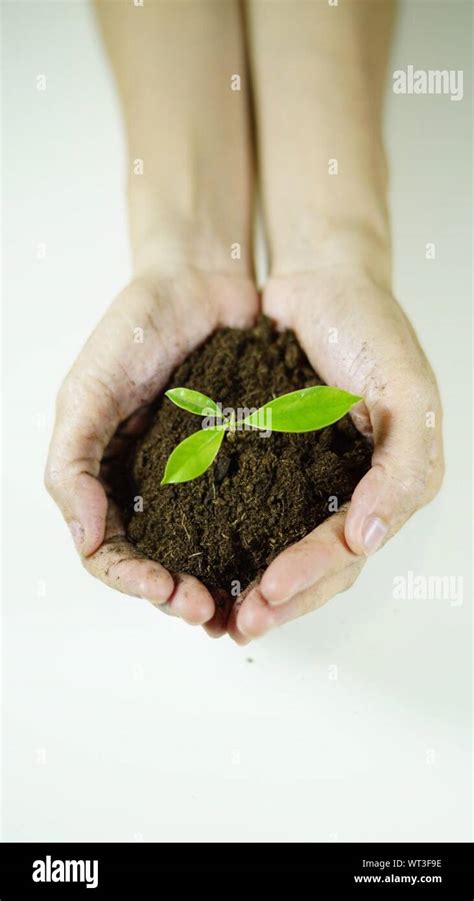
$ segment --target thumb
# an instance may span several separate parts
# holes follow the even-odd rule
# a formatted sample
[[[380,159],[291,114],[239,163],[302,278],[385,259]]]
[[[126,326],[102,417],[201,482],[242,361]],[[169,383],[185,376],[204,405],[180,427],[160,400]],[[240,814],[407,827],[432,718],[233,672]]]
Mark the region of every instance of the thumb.
[[[377,551],[409,518],[413,513],[431,500],[439,489],[443,474],[443,458],[441,432],[441,413],[439,405],[421,403],[406,409],[390,409],[377,407],[371,414],[374,436],[375,449],[372,459],[372,467],[355,489],[348,511],[345,526],[345,537],[348,545],[355,554],[369,555]],[[428,412],[433,414],[434,422],[428,417]]]
[[[45,474],[45,486],[60,509],[70,529],[77,548],[83,556],[88,556],[96,551],[104,539],[107,507],[107,498],[103,487],[98,478],[103,451],[119,424],[119,410],[109,389],[102,383],[89,375],[73,372],[66,379],[58,395],[56,417]]]

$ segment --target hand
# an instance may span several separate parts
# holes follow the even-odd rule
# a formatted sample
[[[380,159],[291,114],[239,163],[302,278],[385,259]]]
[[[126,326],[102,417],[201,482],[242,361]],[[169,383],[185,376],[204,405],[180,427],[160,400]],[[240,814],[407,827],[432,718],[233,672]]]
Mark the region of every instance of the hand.
[[[205,624],[209,634],[217,636],[225,631],[221,613],[209,591],[194,576],[170,574],[158,563],[144,557],[128,542],[119,510],[107,495],[107,463],[144,427],[146,408],[165,385],[175,367],[218,326],[245,327],[252,324],[257,308],[257,293],[250,278],[187,270],[165,276],[148,275],[132,282],[114,301],[86,344],[63,383],[58,396],[56,419],[45,476],[46,486],[64,516],[86,569],[106,584],[125,593],[141,597],[192,624]],[[143,329],[143,344],[135,341],[136,329]]]
[[[356,487],[350,505],[328,519],[305,538],[282,552],[269,566],[258,585],[252,588],[232,613],[228,626],[230,634],[239,644],[263,635],[270,629],[313,610],[353,584],[368,556],[378,550],[415,512],[435,496],[442,482],[443,464],[440,400],[434,376],[407,318],[389,292],[362,271],[328,266],[314,272],[271,278],[263,294],[263,310],[282,327],[294,329],[313,366],[326,383],[351,391],[365,398],[351,413],[355,426],[374,442],[372,467]]]

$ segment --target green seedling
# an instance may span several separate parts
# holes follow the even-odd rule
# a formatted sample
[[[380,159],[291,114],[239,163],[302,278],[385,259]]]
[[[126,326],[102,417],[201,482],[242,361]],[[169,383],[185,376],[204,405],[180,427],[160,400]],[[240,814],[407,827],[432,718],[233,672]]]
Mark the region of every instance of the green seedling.
[[[314,386],[289,393],[276,398],[242,419],[236,420],[234,416],[223,418],[220,406],[204,394],[187,388],[175,388],[167,391],[166,396],[177,406],[196,415],[216,420],[220,422],[198,431],[182,441],[169,456],[161,484],[175,484],[192,480],[202,475],[212,464],[218,453],[226,433],[241,427],[266,431],[293,433],[305,433],[323,428],[339,420],[362,398],[335,387],[325,386]]]

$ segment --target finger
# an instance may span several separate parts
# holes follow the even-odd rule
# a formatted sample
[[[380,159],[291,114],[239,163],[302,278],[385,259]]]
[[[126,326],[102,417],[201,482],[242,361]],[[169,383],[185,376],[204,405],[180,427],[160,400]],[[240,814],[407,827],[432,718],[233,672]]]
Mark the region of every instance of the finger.
[[[237,620],[239,612],[245,600],[259,585],[259,579],[254,579],[235,601],[231,608],[227,623],[227,631],[232,640],[240,646],[244,646],[249,643],[252,639],[243,635],[240,631],[237,625]]]
[[[344,507],[336,514],[332,515],[305,538],[280,553],[272,562],[263,575],[260,586],[261,593],[271,606],[283,604],[321,579],[342,569],[354,562],[355,556],[348,546],[345,538],[344,529],[347,507]]]
[[[224,591],[218,590],[210,591],[215,604],[215,612],[212,618],[204,624],[204,628],[209,637],[214,638],[219,638],[227,633],[227,623],[233,602],[231,597]]]
[[[116,431],[104,450],[102,461],[108,461],[121,458],[127,451],[135,439],[142,434],[151,421],[152,417],[152,409],[150,404],[136,411],[129,417],[120,424]]]
[[[203,625],[211,621],[215,614],[215,603],[210,593],[200,581],[194,577],[179,573],[175,578],[175,589],[168,603],[171,613],[178,616],[191,625]]]
[[[82,560],[87,571],[110,587],[132,596],[144,598],[171,615],[179,617],[190,625],[201,625],[212,619],[215,613],[214,601],[207,589],[194,577],[179,574],[174,576],[161,565],[142,554],[127,540],[120,513],[116,505],[109,500],[104,541],[97,551]]]
[[[227,625],[227,632],[229,636],[234,642],[240,646],[247,646],[253,639],[244,635],[239,629],[237,623],[238,609],[232,610],[232,612]]]
[[[104,540],[107,506],[107,500],[104,489],[97,479],[104,447],[108,444],[120,421],[120,412],[110,392],[97,379],[72,373],[67,379],[58,396],[56,419],[47,462],[45,480],[46,487],[57,504],[70,528],[77,547],[82,555],[87,556],[95,552]]]
[[[375,448],[372,460],[372,467],[356,487],[350,503],[345,525],[345,535],[348,545],[355,554],[369,555],[377,551],[408,519],[412,514],[435,496],[441,484],[444,469],[441,430],[441,411],[437,400],[432,398],[426,400],[422,397],[418,399],[408,398],[403,405],[389,408],[379,404],[371,411]]]
[[[99,548],[92,554],[83,558],[83,563],[88,572],[108,586],[129,595],[146,599],[158,606],[167,604],[171,599],[175,591],[175,581],[169,572],[158,563],[144,556],[127,540],[119,512],[116,506],[110,501],[107,513],[107,520],[104,540]]]
[[[158,606],[164,605],[170,601],[175,589],[175,584],[171,575],[159,563],[150,560],[138,552],[127,540],[125,536],[117,535],[105,540],[97,551],[88,557],[83,558],[84,565],[90,574],[99,579],[108,586],[128,595],[143,598]]]
[[[252,590],[238,612],[236,620],[236,631],[232,636],[236,641],[236,634],[239,639],[238,644],[261,637],[273,629],[319,608],[337,594],[350,588],[359,574],[365,561],[359,559],[335,574],[322,579],[315,585],[300,593],[284,604],[272,608],[266,601],[258,587]]]

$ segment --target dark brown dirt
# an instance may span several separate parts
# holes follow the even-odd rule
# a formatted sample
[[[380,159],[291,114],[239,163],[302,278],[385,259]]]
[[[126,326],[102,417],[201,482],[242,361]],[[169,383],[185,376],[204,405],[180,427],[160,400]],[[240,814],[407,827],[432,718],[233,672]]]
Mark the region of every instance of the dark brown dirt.
[[[131,503],[125,511],[129,539],[146,555],[159,561],[171,571],[193,574],[211,588],[229,589],[236,579],[243,589],[256,578],[279,552],[308,533],[330,515],[329,498],[337,498],[340,507],[350,499],[355,486],[370,465],[371,450],[365,439],[357,432],[348,416],[334,425],[317,432],[298,434],[275,433],[265,438],[255,431],[238,431],[225,439],[215,462],[203,476],[186,484],[159,486],[167,458],[177,444],[201,426],[199,418],[174,406],[167,398],[159,398],[151,428],[135,445],[128,464],[133,481],[133,495],[143,497],[144,512],[131,512]],[[176,370],[168,387],[188,387],[202,392],[227,407],[257,407],[284,393],[321,383],[291,332],[277,333],[268,319],[262,318],[253,330],[221,329]]]

